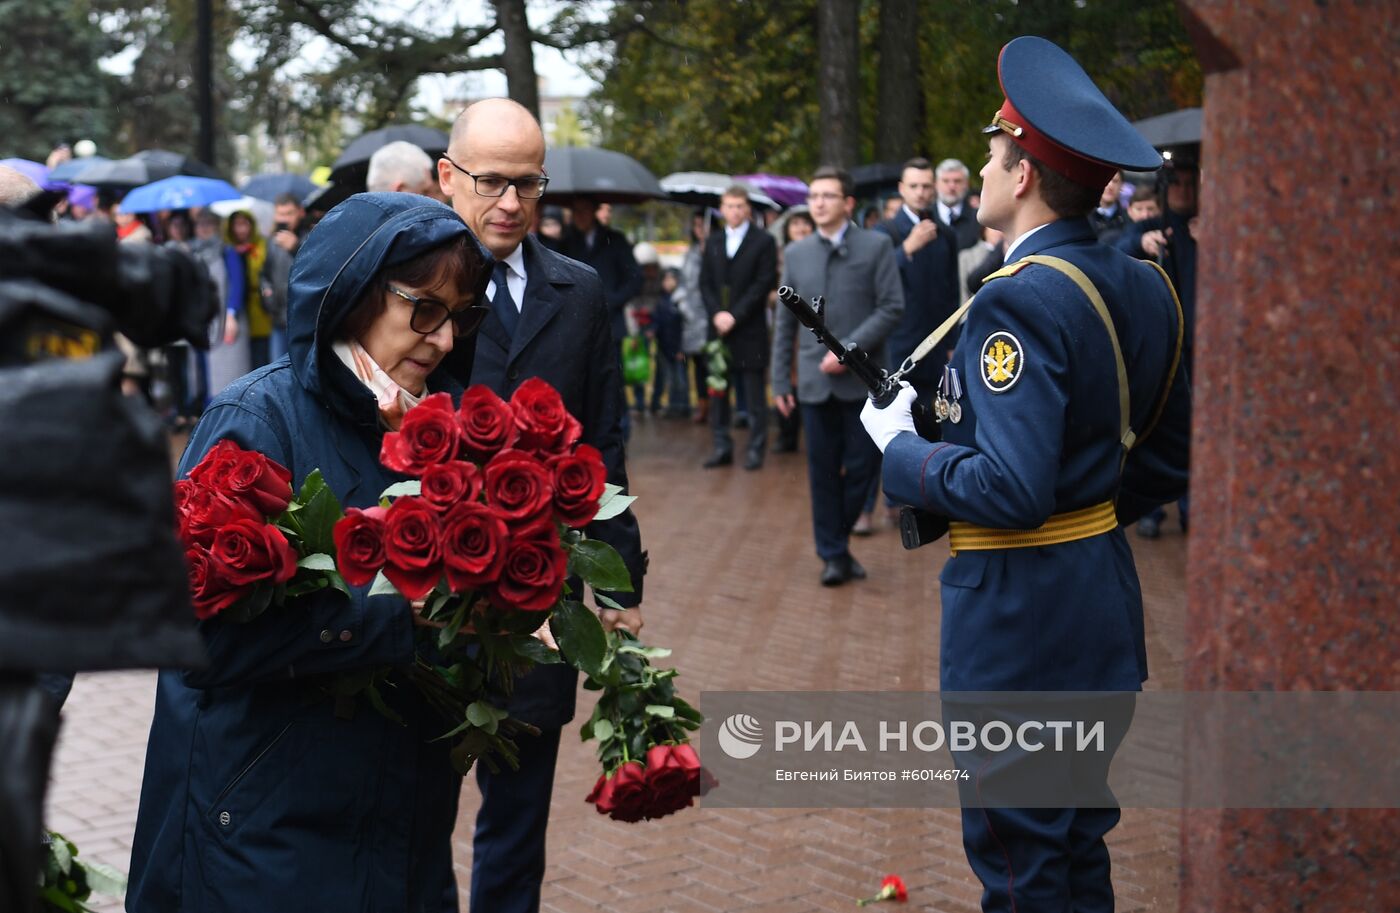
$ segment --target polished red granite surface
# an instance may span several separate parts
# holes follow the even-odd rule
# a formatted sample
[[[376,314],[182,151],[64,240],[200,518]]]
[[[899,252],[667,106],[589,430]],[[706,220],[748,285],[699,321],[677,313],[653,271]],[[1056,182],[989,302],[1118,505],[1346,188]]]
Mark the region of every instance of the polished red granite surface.
[[[1400,3],[1323,0],[1182,0],[1183,15],[1207,74],[1196,342],[1188,638],[1187,689],[1400,691],[1397,555],[1400,551],[1400,116]],[[1394,811],[1227,811],[1186,813],[1183,830],[1181,911],[1379,911],[1400,909],[1400,816]]]

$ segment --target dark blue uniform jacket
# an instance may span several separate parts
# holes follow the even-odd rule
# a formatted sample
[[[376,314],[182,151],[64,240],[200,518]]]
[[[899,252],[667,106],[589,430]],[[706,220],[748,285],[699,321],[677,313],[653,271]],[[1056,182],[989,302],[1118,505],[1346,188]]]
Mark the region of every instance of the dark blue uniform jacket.
[[[977,525],[1013,530],[1035,529],[1053,515],[1120,499],[1120,520],[1179,495],[1186,482],[1185,458],[1189,432],[1189,389],[1184,371],[1175,373],[1161,421],[1133,454],[1121,479],[1118,386],[1110,339],[1101,318],[1071,279],[1048,267],[1032,263],[1013,276],[992,279],[976,294],[951,363],[962,379],[962,421],[942,423],[943,442],[933,444],[907,432],[893,439],[885,453],[883,479],[891,499]],[[1120,530],[1052,546],[960,552],[942,568],[941,690],[1137,690],[1147,674],[1140,587],[1128,544]],[[1085,272],[1107,302],[1127,365],[1133,428],[1144,430],[1162,398],[1177,340],[1178,312],[1168,286],[1152,267],[1098,243],[1087,219],[1056,221],[1039,230],[1016,250],[1013,261],[1036,252],[1068,260]],[[1019,349],[1013,382],[989,382],[985,357],[998,338]]]

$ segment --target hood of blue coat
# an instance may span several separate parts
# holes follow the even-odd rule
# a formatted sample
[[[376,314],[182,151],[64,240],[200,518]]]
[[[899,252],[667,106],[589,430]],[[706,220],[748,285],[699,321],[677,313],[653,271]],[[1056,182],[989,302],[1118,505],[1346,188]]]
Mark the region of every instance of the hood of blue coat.
[[[368,425],[378,422],[373,396],[331,350],[340,327],[359,302],[374,276],[385,268],[400,264],[465,234],[471,237],[484,262],[475,291],[477,302],[483,301],[493,259],[452,208],[429,198],[403,193],[366,193],[354,195],[332,209],[306,237],[293,262],[289,282],[288,348],[291,366],[300,384],[336,411]],[[430,390],[461,389],[469,380],[475,343],[475,338],[457,340],[451,353],[428,380]]]

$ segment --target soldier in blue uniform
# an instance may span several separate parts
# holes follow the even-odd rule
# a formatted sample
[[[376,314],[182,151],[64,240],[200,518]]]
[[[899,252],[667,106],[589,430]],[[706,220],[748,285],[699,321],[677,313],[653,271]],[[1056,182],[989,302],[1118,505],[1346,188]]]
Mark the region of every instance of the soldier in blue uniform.
[[[1141,593],[1130,549],[1120,527],[1184,491],[1189,427],[1189,382],[1178,365],[1183,338],[1182,312],[1170,283],[1159,269],[1098,243],[1087,217],[1116,169],[1153,170],[1161,160],[1066,53],[1046,40],[1022,36],[1003,48],[998,69],[1006,100],[991,124],[979,222],[1004,232],[1009,242],[1005,267],[992,275],[967,308],[966,322],[932,409],[941,420],[942,441],[931,442],[916,435],[909,410],[916,394],[908,387],[884,410],[867,403],[861,419],[884,454],[883,481],[890,498],[950,518],[951,557],[941,571],[941,685],[946,707],[964,692],[1125,692],[1128,704],[1147,676]],[[1104,808],[969,808],[980,784],[965,784],[963,821],[965,852],[984,886],[984,911],[1111,911],[1114,903],[1104,836],[1121,815],[1110,799]]]

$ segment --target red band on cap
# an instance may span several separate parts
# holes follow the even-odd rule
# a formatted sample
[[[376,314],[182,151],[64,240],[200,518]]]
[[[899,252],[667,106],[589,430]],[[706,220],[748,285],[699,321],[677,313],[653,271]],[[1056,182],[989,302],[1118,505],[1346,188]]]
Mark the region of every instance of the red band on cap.
[[[997,118],[1004,133],[1027,152],[1052,170],[1074,182],[1086,187],[1102,190],[1117,170],[1116,166],[1105,164],[1082,156],[1057,143],[1031,125],[1007,99],[998,112]],[[1018,133],[1013,128],[1020,128]]]

